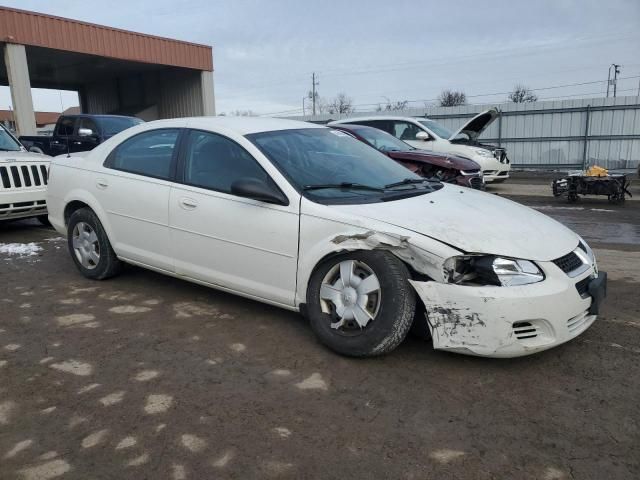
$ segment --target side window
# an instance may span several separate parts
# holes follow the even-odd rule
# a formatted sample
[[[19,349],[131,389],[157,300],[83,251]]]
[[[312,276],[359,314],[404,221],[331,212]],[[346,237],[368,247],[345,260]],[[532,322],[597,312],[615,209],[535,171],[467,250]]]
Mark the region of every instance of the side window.
[[[393,134],[393,122],[386,120],[373,120],[371,121],[361,122],[362,125],[368,126]]]
[[[394,121],[393,124],[393,130],[391,133],[397,138],[401,140],[416,140],[416,134],[421,130],[415,125],[411,123],[402,121]]]
[[[242,178],[255,178],[267,182],[271,182],[270,177],[250,154],[236,143],[225,137],[214,133],[192,130],[187,137],[185,148],[184,183],[195,186],[231,194],[231,185],[236,181]]]
[[[75,119],[74,117],[64,117],[58,124],[57,130],[56,134],[62,136],[69,136],[73,135],[74,131],[74,127]]]
[[[81,116],[79,125],[78,130],[82,128],[87,129],[91,129],[94,134],[98,134],[99,133],[98,128],[94,120],[93,120],[89,118],[82,118]]]
[[[179,129],[158,129],[136,135],[124,141],[112,151],[105,163],[105,167],[162,179],[169,179],[171,175],[171,164],[179,133]]]

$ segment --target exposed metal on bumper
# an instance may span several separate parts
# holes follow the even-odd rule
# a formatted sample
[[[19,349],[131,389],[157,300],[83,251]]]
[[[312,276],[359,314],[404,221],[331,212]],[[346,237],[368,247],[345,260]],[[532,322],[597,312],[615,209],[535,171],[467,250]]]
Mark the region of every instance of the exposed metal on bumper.
[[[434,348],[466,354],[493,357],[517,357],[542,351],[569,341],[584,332],[597,318],[591,313],[592,297],[583,298],[578,294],[574,282],[561,278],[548,278],[537,284],[515,287],[489,287],[464,286],[434,282],[411,282],[425,305]],[[606,274],[599,283],[599,289],[606,288]]]

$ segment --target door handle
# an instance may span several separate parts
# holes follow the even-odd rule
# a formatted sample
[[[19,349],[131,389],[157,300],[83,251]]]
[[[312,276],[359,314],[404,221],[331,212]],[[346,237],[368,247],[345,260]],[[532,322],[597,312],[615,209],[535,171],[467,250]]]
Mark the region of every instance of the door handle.
[[[191,210],[195,209],[198,205],[197,201],[194,200],[190,198],[184,197],[180,199],[180,205],[183,209],[187,210]]]
[[[96,182],[96,186],[101,189],[104,189],[108,187],[108,184],[106,180],[101,179],[97,179]]]

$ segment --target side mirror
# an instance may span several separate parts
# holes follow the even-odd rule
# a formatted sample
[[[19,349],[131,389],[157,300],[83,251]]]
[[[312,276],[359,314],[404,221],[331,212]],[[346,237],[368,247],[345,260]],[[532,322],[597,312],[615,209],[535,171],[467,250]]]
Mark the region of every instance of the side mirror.
[[[289,202],[285,195],[273,186],[259,179],[250,177],[246,177],[233,182],[231,186],[231,193],[238,196],[252,199],[268,203],[283,205],[289,205]]]
[[[416,135],[416,140],[428,141],[431,139],[428,133],[424,131],[419,131]]]
[[[94,135],[94,133],[92,129],[86,128],[79,128],[78,131],[78,135],[81,137],[89,137]]]

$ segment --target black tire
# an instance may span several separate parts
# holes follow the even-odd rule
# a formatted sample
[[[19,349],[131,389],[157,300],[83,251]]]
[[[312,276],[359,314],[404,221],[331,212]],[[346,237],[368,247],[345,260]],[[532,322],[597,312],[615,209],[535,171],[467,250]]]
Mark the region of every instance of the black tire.
[[[122,267],[122,263],[117,257],[111,246],[109,240],[103,227],[96,214],[90,208],[82,208],[74,212],[69,219],[68,228],[68,248],[72,258],[78,269],[86,278],[97,280],[103,280],[114,276],[118,274]],[[79,222],[83,222],[87,224],[96,232],[100,255],[99,262],[92,268],[86,268],[81,264],[76,255],[73,246],[73,237],[72,233],[75,227]]]
[[[416,306],[416,294],[408,281],[410,274],[405,265],[391,253],[383,251],[356,251],[330,258],[318,265],[311,278],[307,293],[307,313],[312,329],[320,341],[329,348],[341,354],[354,357],[376,356],[391,352],[404,340],[412,324]],[[379,279],[381,299],[376,316],[363,328],[353,330],[347,334],[330,326],[334,320],[331,315],[322,311],[320,292],[322,282],[331,269],[344,260],[353,260],[366,264]]]
[[[51,224],[48,219],[48,215],[41,215],[37,217],[37,219],[41,224],[42,225],[46,227],[50,227],[51,225]]]

